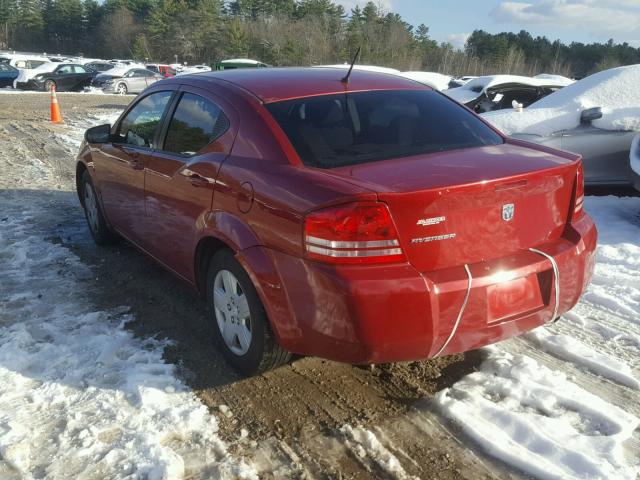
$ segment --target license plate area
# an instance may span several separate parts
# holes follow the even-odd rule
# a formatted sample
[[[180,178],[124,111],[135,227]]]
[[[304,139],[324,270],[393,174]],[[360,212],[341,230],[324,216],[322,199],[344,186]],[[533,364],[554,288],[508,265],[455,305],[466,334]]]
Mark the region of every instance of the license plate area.
[[[518,316],[528,312],[532,312],[544,307],[544,303],[538,275],[534,273],[530,275],[498,283],[488,286],[486,291],[487,297],[487,319],[488,323],[493,323],[507,320],[511,317]]]

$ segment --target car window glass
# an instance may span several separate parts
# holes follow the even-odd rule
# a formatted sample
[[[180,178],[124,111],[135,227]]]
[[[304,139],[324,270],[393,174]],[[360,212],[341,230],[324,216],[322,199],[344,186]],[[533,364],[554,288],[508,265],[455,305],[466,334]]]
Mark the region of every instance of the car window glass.
[[[461,106],[438,93],[428,90],[408,90],[404,91],[377,91],[309,97],[267,104],[267,107],[288,136],[304,164],[323,168],[329,168],[394,158],[503,143],[502,138],[480,120]]]
[[[127,71],[123,76],[123,78],[128,78],[133,77],[135,72],[134,70],[129,70],[131,71]]]
[[[118,139],[117,143],[123,143],[143,147],[154,147],[153,140],[165,109],[171,96],[172,92],[168,91],[163,91],[152,94],[144,98],[132,108],[120,124],[117,135]]]
[[[154,77],[156,74],[154,72],[150,71],[144,71],[144,75],[147,77]]]
[[[146,72],[147,71],[138,69],[134,71],[134,77],[142,77],[146,76]]]
[[[2,63],[0,63],[0,71],[4,71],[2,72],[8,71],[10,70],[6,64]]]
[[[19,68],[27,68],[27,62],[25,61],[16,61],[15,64],[16,67]]]
[[[68,74],[73,73],[73,67],[70,65],[64,65],[62,66],[61,66],[56,69],[56,73],[61,74]]]
[[[74,65],[73,68],[74,73],[86,73],[86,69],[82,66],[78,65]]]
[[[185,93],[181,98],[169,125],[163,150],[178,153],[182,155],[193,155],[224,133],[229,128],[229,121],[219,107],[210,101],[192,93]]]

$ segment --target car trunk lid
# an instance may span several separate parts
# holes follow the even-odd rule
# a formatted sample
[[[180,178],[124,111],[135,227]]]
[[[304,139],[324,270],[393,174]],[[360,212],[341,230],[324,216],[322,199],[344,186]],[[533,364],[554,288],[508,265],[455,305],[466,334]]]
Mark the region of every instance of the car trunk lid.
[[[388,205],[397,228],[401,245],[408,259],[417,269],[424,271],[489,260],[556,239],[562,234],[568,218],[579,157],[568,154],[555,155],[549,150],[528,148],[511,143],[501,145],[375,162],[331,170],[336,174],[344,176],[378,192],[379,199]]]

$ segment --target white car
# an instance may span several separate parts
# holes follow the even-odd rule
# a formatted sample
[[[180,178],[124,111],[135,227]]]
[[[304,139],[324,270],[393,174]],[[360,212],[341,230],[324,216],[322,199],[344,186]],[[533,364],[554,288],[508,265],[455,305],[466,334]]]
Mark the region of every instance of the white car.
[[[540,78],[509,75],[494,75],[492,76],[483,76],[469,81],[462,86],[448,89],[443,91],[448,96],[472,109],[477,113],[482,113],[496,110],[509,109],[515,104],[525,107],[562,88],[573,83],[573,80],[564,77],[556,76],[552,78],[544,77]]]
[[[42,56],[35,55],[15,54],[0,54],[0,63],[6,63],[12,66],[21,70],[24,69],[33,69],[43,64],[50,62],[49,58]]]
[[[58,62],[51,62],[47,60],[47,61],[33,68],[25,68],[19,69],[18,77],[14,80],[13,85],[14,88],[18,88],[19,84],[25,84],[31,79],[37,75],[42,74],[53,72],[57,68],[59,64]]]

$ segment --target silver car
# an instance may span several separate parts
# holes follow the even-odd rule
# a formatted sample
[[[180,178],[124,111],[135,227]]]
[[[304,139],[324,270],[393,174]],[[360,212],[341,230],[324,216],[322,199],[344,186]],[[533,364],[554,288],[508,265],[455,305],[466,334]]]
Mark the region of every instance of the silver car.
[[[640,130],[640,90],[637,85],[640,74],[640,65],[630,65],[596,73],[545,97],[526,108],[484,113],[481,116],[509,136],[580,154],[583,158],[585,184],[593,186],[629,186],[632,182],[632,170],[628,159],[632,140]]]
[[[148,86],[164,78],[162,75],[143,68],[132,68],[128,69],[113,69],[102,73],[96,76],[90,85],[96,88],[100,88],[106,93],[117,93],[123,95],[129,93],[138,93],[144,90]]]
[[[583,158],[583,163],[585,175],[585,184],[593,186],[625,186],[630,184],[633,172],[630,167],[629,154],[632,140],[639,132],[631,130],[611,130],[598,128],[593,125],[592,121],[603,117],[600,106],[581,111],[581,124],[571,129],[563,130],[544,136],[522,133],[513,133],[512,137],[521,139],[580,154]]]

